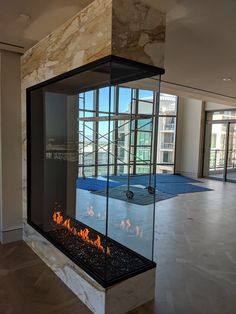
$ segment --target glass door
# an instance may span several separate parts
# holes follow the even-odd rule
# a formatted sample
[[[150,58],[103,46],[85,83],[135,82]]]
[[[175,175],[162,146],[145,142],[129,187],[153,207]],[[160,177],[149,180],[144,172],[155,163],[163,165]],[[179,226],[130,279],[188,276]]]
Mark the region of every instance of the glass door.
[[[227,159],[227,167],[226,180],[231,181],[236,181],[236,123],[230,123],[229,126],[228,146]]]
[[[204,171],[204,176],[207,177],[222,180],[226,180],[226,170],[227,152],[228,130],[228,123],[208,123],[206,126],[205,142]]]

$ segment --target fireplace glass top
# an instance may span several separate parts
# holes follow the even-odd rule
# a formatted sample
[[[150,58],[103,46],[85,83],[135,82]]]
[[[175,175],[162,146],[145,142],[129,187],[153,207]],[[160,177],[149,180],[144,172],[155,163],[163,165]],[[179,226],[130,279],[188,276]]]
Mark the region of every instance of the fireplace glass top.
[[[160,77],[164,70],[113,56],[102,59],[27,89],[27,144],[28,182],[28,223],[44,236],[96,280],[105,287],[154,267],[153,254],[155,215],[156,185],[154,173],[156,173],[157,127],[156,115],[158,110]]]

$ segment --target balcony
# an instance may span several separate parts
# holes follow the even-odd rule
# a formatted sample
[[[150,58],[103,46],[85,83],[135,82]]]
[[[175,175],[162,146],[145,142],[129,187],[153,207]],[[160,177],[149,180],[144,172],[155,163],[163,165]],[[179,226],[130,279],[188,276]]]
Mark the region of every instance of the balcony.
[[[175,144],[173,143],[161,143],[161,149],[164,150],[174,150],[174,148]]]
[[[166,123],[168,124],[164,124],[162,127],[161,131],[163,132],[168,131],[168,132],[172,131],[170,132],[175,132],[175,123]]]

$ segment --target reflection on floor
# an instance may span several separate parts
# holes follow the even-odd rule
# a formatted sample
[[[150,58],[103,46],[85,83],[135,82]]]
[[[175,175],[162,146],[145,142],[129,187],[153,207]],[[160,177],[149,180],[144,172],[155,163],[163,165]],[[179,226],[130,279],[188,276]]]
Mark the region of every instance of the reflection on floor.
[[[203,185],[216,191],[181,195],[174,198],[157,203],[155,242],[155,259],[158,263],[156,300],[132,312],[132,314],[236,314],[236,237],[235,184],[206,180]],[[0,314],[29,314],[73,314],[78,313],[85,314],[90,313],[58,278],[36,257],[34,253],[22,243],[18,243],[0,247]]]
[[[218,179],[223,180],[224,176],[224,171],[222,170],[223,171],[218,173],[210,172],[209,175],[210,177]],[[232,171],[231,169],[230,172],[227,173],[227,179],[229,180],[236,181],[236,170]]]
[[[152,259],[153,233],[153,222],[155,214],[154,201],[154,194],[149,194],[147,189],[145,188],[148,184],[149,178],[146,174],[142,176],[131,176],[131,184],[130,189],[134,194],[134,199],[128,200],[126,196],[127,186],[127,176],[114,176],[110,177],[109,185],[119,182],[123,185],[109,188],[109,195],[113,190],[117,190],[116,196],[110,194],[109,202],[107,203],[106,192],[105,188],[107,183],[105,178],[100,177],[96,178],[77,179],[76,202],[76,219],[82,222],[88,226],[103,234],[106,234],[106,213],[108,216],[107,233],[109,237],[137,252],[149,259]],[[164,200],[175,196],[174,191],[181,194],[196,192],[208,191],[211,190],[203,186],[201,182],[186,177],[175,175],[167,175],[157,174],[158,183],[157,188],[164,192],[157,191],[155,200],[165,202]],[[168,189],[172,194],[165,193]],[[108,211],[106,212],[107,205],[108,203]],[[97,188],[99,190],[94,192]]]

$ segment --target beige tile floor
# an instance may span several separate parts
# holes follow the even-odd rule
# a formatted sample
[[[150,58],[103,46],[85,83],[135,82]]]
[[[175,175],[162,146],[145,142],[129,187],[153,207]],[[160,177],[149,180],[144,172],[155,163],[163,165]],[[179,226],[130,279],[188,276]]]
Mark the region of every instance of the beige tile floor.
[[[214,192],[207,192],[181,195],[176,198],[157,203],[155,243],[155,259],[158,263],[156,300],[132,312],[132,314],[156,313],[161,314],[236,314],[236,184],[213,181],[205,181],[204,186],[214,188]],[[23,242],[0,246],[0,314],[17,314],[30,313],[85,314],[89,312],[73,294]]]

